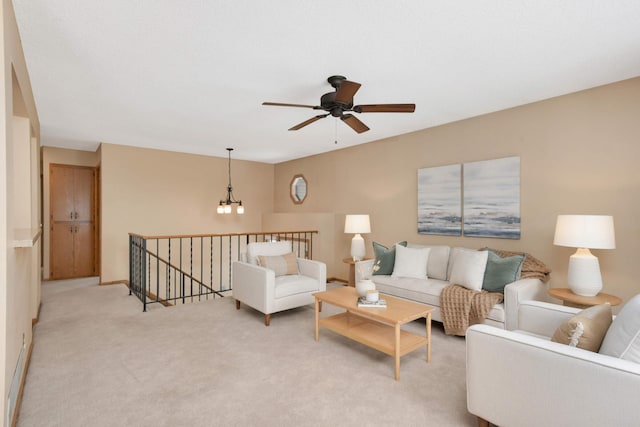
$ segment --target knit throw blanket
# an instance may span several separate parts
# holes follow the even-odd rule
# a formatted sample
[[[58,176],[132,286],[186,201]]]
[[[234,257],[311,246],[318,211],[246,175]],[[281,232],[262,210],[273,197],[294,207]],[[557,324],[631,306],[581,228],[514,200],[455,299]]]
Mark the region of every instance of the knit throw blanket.
[[[527,253],[507,251],[495,249],[490,249],[503,258],[517,255],[524,254],[525,256],[521,270],[521,279],[528,278],[539,278],[543,283],[549,282],[551,270],[541,261]]]
[[[459,285],[451,284],[443,289],[440,297],[441,303],[441,316],[446,334],[464,336],[467,328],[471,325],[483,322],[495,304],[502,302],[504,296],[499,293],[490,293],[484,290],[480,291],[476,291],[468,289]]]
[[[441,316],[446,334],[464,336],[468,326],[478,323],[482,323],[486,318],[494,305],[503,301],[503,295],[499,293],[490,293],[486,291],[475,291],[453,284],[444,288],[440,296],[441,308]],[[541,261],[527,253],[491,249],[503,258],[521,254],[525,255],[521,271],[520,278],[538,278],[544,283],[549,282],[551,270]]]

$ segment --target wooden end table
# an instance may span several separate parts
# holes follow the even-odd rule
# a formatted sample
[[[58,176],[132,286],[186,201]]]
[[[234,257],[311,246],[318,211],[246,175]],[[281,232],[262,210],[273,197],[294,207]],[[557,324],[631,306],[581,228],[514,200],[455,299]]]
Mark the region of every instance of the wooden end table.
[[[552,296],[563,301],[563,305],[582,309],[608,302],[613,306],[619,305],[622,302],[620,298],[606,293],[599,293],[595,296],[590,297],[586,296],[581,296],[574,293],[568,288],[548,288],[548,293]]]
[[[349,274],[348,285],[354,287],[355,287],[355,265],[356,261],[354,261],[352,257],[347,257],[342,260],[344,263],[349,264]],[[364,258],[360,261],[364,261],[372,258]]]
[[[387,308],[362,308],[357,305],[357,294],[354,288],[348,287],[340,287],[326,291],[313,294],[315,298],[315,340],[319,341],[319,330],[320,326],[394,357],[395,361],[395,379],[400,380],[400,357],[417,349],[426,347],[426,361],[430,363],[431,349],[431,314],[435,308],[430,306],[403,299],[380,294],[387,302]],[[424,336],[401,329],[401,325],[423,317],[426,318],[426,332]],[[322,302],[346,309],[346,311],[332,316],[320,318],[319,314]]]

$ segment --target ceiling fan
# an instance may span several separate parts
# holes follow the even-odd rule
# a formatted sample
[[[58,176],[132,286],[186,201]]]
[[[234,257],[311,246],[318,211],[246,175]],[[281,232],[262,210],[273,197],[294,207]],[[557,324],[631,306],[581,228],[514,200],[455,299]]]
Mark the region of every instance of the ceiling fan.
[[[360,113],[379,112],[411,113],[415,111],[415,104],[382,104],[354,105],[353,98],[361,86],[360,83],[349,81],[344,76],[335,75],[326,79],[336,91],[327,93],[321,96],[319,106],[286,103],[264,102],[261,105],[308,108],[326,111],[326,113],[315,116],[290,128],[289,131],[298,130],[318,120],[329,116],[338,117],[345,123],[358,133],[362,133],[369,130],[367,126],[350,112]]]

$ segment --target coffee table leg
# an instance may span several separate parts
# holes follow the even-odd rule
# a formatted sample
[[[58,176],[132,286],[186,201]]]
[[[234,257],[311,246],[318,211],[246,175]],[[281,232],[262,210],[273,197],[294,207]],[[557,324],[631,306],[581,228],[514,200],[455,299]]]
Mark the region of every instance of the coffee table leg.
[[[395,327],[395,379],[398,380],[400,379],[400,324],[396,322]]]
[[[426,317],[426,337],[427,341],[426,343],[427,363],[429,363],[431,358],[431,313],[429,312]]]
[[[315,298],[315,341],[319,341],[319,315],[320,303],[318,299],[319,298]]]

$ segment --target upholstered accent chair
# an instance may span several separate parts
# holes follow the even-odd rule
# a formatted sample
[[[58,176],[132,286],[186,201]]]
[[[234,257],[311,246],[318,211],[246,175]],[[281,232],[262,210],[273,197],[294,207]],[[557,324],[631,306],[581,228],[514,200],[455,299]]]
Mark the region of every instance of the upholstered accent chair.
[[[277,242],[255,242],[247,245],[246,260],[234,262],[232,268],[232,294],[236,301],[236,308],[240,310],[241,302],[265,314],[265,325],[269,327],[271,314],[282,311],[314,303],[313,293],[326,290],[326,265],[321,262],[300,258],[296,258],[292,251],[292,243],[285,241]]]
[[[518,330],[508,331],[485,325],[474,325],[467,329],[466,337],[467,361],[467,404],[469,412],[477,416],[479,426],[497,425],[502,426],[623,426],[638,425],[638,391],[640,387],[640,294],[627,302],[608,328],[601,345],[598,339],[595,352],[581,347],[582,337],[570,346],[555,338],[564,325],[580,322],[580,326],[573,326],[573,332],[594,342],[598,325],[596,320],[591,326],[586,311],[538,301],[524,301],[518,307]]]

